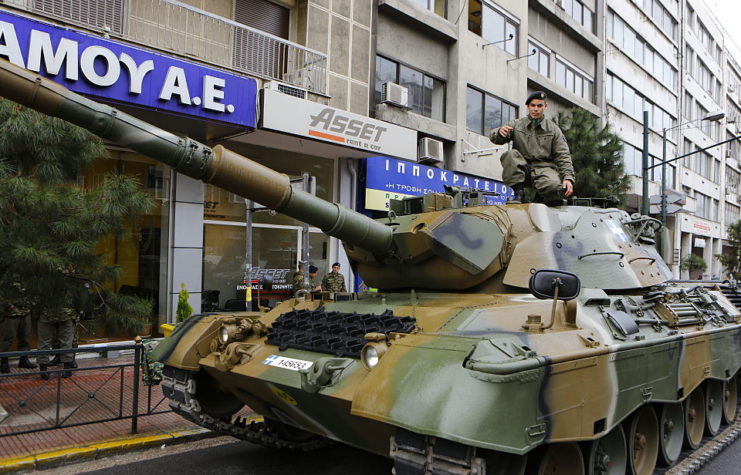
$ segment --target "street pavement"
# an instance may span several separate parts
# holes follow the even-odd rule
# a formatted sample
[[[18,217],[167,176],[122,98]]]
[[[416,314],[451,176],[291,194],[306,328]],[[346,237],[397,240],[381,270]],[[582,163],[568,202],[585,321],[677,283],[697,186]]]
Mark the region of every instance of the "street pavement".
[[[370,475],[391,473],[391,463],[389,459],[339,444],[311,452],[295,452],[266,448],[226,436],[211,438],[172,447],[166,445],[152,449],[53,469],[55,475],[93,474],[100,475],[148,475],[154,473],[176,473],[179,475],[200,474],[294,475],[298,474],[307,475]]]

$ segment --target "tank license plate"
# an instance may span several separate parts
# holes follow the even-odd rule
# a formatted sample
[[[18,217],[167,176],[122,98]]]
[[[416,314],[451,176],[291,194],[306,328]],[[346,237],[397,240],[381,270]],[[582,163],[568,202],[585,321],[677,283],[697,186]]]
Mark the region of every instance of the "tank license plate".
[[[298,371],[302,369],[307,369],[312,366],[313,362],[309,361],[290,358],[280,356],[276,355],[271,355],[262,362],[266,365],[274,366],[294,371]]]

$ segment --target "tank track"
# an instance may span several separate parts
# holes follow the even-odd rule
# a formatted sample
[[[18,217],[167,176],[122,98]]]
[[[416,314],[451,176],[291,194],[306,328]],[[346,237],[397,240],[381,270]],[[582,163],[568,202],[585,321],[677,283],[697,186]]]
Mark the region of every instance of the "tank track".
[[[163,377],[162,385],[164,394],[169,400],[169,405],[173,411],[188,420],[222,435],[227,435],[270,448],[300,451],[311,451],[331,445],[335,442],[324,437],[314,435],[304,440],[292,440],[283,437],[264,420],[251,420],[247,417],[235,416],[216,418],[202,411],[202,406],[195,396],[195,381],[193,372],[178,369],[166,366],[166,373]]]

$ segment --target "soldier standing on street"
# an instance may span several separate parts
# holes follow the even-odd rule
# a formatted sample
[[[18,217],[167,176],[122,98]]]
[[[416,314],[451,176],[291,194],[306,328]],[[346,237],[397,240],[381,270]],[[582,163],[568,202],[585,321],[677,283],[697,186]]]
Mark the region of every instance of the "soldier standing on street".
[[[514,148],[504,153],[500,159],[503,167],[503,181],[514,190],[515,200],[523,202],[525,183],[532,183],[541,199],[546,203],[561,200],[563,196],[568,197],[572,195],[574,190],[575,176],[569,148],[561,129],[552,121],[544,117],[547,106],[546,93],[538,91],[531,94],[526,101],[529,116],[512,121],[508,124],[492,130],[490,140],[499,146],[512,140]]]
[[[16,291],[14,293],[16,297],[14,302],[6,304],[0,316],[0,330],[2,328],[0,344],[0,353],[10,351],[14,340],[18,338],[17,351],[29,351],[31,339],[31,325],[30,306],[19,283],[14,283],[13,286]],[[36,368],[36,364],[32,363],[27,356],[22,356],[19,360],[18,367],[31,369]],[[0,373],[10,373],[10,368],[8,358],[0,358]]]
[[[343,275],[339,273],[340,269],[340,262],[335,262],[332,266],[332,271],[323,277],[321,288],[323,291],[336,292],[347,292]]]
[[[65,288],[66,298],[61,300],[66,304],[61,308],[45,308],[40,313],[38,324],[38,350],[49,350],[53,348],[54,340],[58,340],[60,349],[71,349],[73,345],[78,314],[74,304],[76,295],[72,288]],[[62,374],[63,379],[72,376],[70,369],[75,368],[73,353],[62,353],[60,359],[65,370]],[[49,362],[49,355],[40,355],[37,359],[42,372],[41,379],[49,380],[48,368]],[[73,270],[70,265],[61,271],[66,276],[71,276]]]

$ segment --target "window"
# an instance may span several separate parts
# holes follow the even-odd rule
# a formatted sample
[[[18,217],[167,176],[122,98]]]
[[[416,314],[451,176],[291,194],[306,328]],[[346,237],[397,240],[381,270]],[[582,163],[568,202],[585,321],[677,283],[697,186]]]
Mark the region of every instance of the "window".
[[[556,82],[578,96],[591,102],[593,101],[593,80],[583,72],[557,58],[556,61]]]
[[[642,176],[643,165],[643,160],[642,149],[637,148],[627,143],[624,143],[623,150],[623,159],[625,167],[625,173],[629,175]],[[673,164],[666,164],[666,173],[667,181],[666,186],[672,190],[675,186],[675,182],[676,166]],[[651,180],[661,180],[661,167],[657,166],[649,170]],[[649,166],[660,164],[661,160],[657,157],[649,155]]]
[[[739,192],[739,183],[741,180],[741,174],[737,171],[730,167],[726,166],[725,170],[726,188],[726,192],[736,194]]]
[[[677,22],[663,6],[660,0],[642,0],[644,13],[655,22],[662,31],[670,38],[675,41],[677,40]],[[640,6],[640,0],[632,0]]]
[[[422,8],[429,10],[440,16],[445,17],[445,0],[413,0],[413,4],[414,3]]]
[[[630,27],[613,11],[609,9],[608,18],[608,36],[627,56],[640,65],[653,77],[668,88],[674,91],[677,89],[677,81],[678,75],[677,70],[656,51],[639,35]]]
[[[376,64],[375,93],[375,104],[380,103],[383,83],[392,82],[407,87],[409,95],[409,105],[413,112],[439,121],[445,121],[444,107],[445,101],[445,82],[428,75],[421,71],[377,55]]]
[[[535,53],[528,57],[528,66],[532,69],[538,72],[545,77],[549,77],[550,63],[550,51],[540,46],[532,41],[528,41],[528,53],[532,53],[535,49]]]
[[[517,46],[519,42],[519,24],[515,19],[507,15],[485,2],[482,4],[482,0],[469,0],[469,30],[482,36],[487,42],[491,43],[513,55],[517,56]]]
[[[491,130],[509,122],[517,117],[518,108],[512,104],[505,101],[497,97],[483,92],[468,86],[467,91],[467,109],[466,113],[467,119],[466,125],[468,130],[484,135],[489,135]]]
[[[740,220],[740,212],[741,208],[730,203],[726,202],[725,205],[725,223],[726,227]]]
[[[715,200],[699,192],[695,191],[696,207],[695,215],[713,221],[717,221],[718,217],[718,200]]]
[[[579,0],[565,0],[562,4],[562,8],[578,23],[590,32],[594,32],[594,13],[585,5]]]
[[[649,126],[654,130],[661,133],[664,128],[672,128],[676,123],[676,118],[652,102],[609,71],[607,77],[606,84],[612,88],[612,91],[607,93],[607,100],[614,106],[637,121],[643,123],[643,110],[649,111]]]

